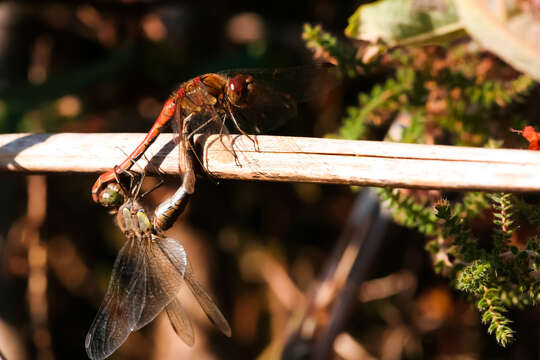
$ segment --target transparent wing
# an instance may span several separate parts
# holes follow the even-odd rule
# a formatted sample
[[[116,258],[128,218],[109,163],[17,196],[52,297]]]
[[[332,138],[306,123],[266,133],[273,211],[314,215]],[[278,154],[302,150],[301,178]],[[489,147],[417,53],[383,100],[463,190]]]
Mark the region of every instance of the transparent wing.
[[[318,99],[339,85],[339,73],[336,67],[326,63],[279,69],[237,69],[220,72],[224,77],[231,78],[238,74],[249,75],[255,80],[253,87],[253,93],[250,97],[246,107],[238,107],[231,109],[241,128],[248,133],[264,133],[274,130],[293,118],[297,117],[297,103]]]
[[[140,329],[154,319],[176,296],[182,284],[186,266],[187,260],[185,251],[182,245],[173,239],[153,235],[143,240],[148,242],[144,249],[147,264],[146,295],[146,300],[145,305],[135,329]]]
[[[297,116],[297,105],[295,100],[288,95],[280,93],[262,85],[258,85],[255,93],[248,107],[232,107],[231,112],[242,130],[248,133],[252,133],[259,134],[268,132],[278,128]]]
[[[315,63],[317,64],[304,65],[295,67],[281,68],[275,69],[269,68],[263,69],[259,68],[247,69],[232,69],[219,72],[222,76],[230,78],[238,74],[251,75],[256,81],[256,83],[274,91],[286,94],[296,101],[301,102],[308,101],[318,97],[322,92],[325,93],[332,90],[339,85],[341,76],[339,70],[336,66],[329,63]]]
[[[153,240],[154,242],[180,275],[183,279],[188,265],[187,255],[183,246],[176,240],[172,238],[167,237],[153,236]]]
[[[229,337],[231,336],[231,329],[228,322],[223,315],[213,300],[200,283],[195,279],[190,265],[188,264],[185,274],[185,281],[201,307],[204,311],[212,323],[224,334]]]
[[[189,346],[193,346],[194,342],[194,333],[192,325],[189,316],[184,309],[180,302],[178,298],[175,298],[167,305],[166,310],[171,325],[180,339],[185,342]]]
[[[131,237],[121,249],[115,261],[109,285],[104,299],[87,335],[85,343],[86,350],[90,359],[104,359],[116,350],[126,339],[136,326],[145,307],[146,291],[146,262],[138,239]]]

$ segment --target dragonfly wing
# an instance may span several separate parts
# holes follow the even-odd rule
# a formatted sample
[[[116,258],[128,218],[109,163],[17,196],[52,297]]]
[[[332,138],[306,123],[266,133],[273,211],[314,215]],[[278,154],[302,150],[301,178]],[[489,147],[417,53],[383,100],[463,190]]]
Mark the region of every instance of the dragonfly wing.
[[[210,320],[222,333],[229,337],[231,336],[231,329],[227,321],[213,300],[200,283],[195,279],[190,265],[188,264],[185,275],[185,280],[199,304]]]
[[[318,64],[305,65],[293,67],[274,69],[263,69],[259,68],[249,69],[238,69],[226,70],[218,73],[227,78],[231,78],[238,74],[249,75],[255,79],[256,83],[270,90],[285,94],[289,96],[298,102],[303,102],[313,100],[337,87],[341,82],[341,75],[338,67],[328,63],[316,63]]]
[[[169,320],[172,326],[179,338],[183,341],[189,346],[193,346],[194,342],[194,333],[193,329],[192,324],[188,315],[185,311],[178,298],[175,298],[167,305],[166,310]]]
[[[146,302],[140,318],[135,329],[140,329],[154,319],[176,296],[183,282],[184,273],[183,269],[186,263],[186,253],[182,245],[173,239],[152,235],[152,237],[144,240],[149,242],[148,246],[144,246],[145,254],[148,266],[146,280]]]
[[[183,246],[176,240],[172,238],[166,237],[162,237],[154,236],[154,241],[164,255],[174,267],[179,274],[184,278],[188,262],[187,255]]]
[[[297,104],[292,98],[284,94],[270,90],[262,86],[258,86],[256,92],[253,96],[249,106],[245,107],[231,107],[232,114],[239,124],[243,131],[259,134],[271,131],[281,126],[297,116]]]
[[[143,240],[149,242],[148,246],[144,246],[145,255],[147,260],[146,300],[144,308],[135,329],[140,329],[154,319],[176,296],[182,284],[187,260],[185,251],[182,245],[173,239],[152,235],[153,236]]]
[[[233,114],[244,131],[254,133],[265,133],[276,129],[297,116],[297,103],[307,101],[314,101],[324,99],[326,95],[340,83],[340,75],[337,67],[326,63],[279,69],[239,69],[220,72],[224,77],[231,78],[238,74],[249,75],[255,80],[251,95],[246,100],[247,106],[232,108]]]
[[[115,261],[108,288],[103,301],[86,337],[85,348],[90,359],[104,359],[120,347],[136,326],[140,318],[145,305],[146,293],[146,262],[141,250],[137,239],[131,237],[121,249]]]

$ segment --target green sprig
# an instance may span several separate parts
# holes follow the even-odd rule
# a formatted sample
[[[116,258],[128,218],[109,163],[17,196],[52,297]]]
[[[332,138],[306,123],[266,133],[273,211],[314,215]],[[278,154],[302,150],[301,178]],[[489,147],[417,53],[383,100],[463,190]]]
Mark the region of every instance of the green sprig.
[[[356,76],[357,72],[357,67],[366,67],[363,63],[356,59],[356,50],[337,40],[338,39],[327,32],[325,32],[320,25],[314,26],[305,23],[304,27],[302,37],[306,42],[306,46],[317,54],[318,53],[326,53],[337,60],[339,66],[343,73],[350,77]]]
[[[404,194],[397,189],[385,188],[379,188],[377,191],[382,200],[393,212],[394,219],[402,225],[412,228],[416,228],[421,232],[427,235],[435,235],[437,226],[437,218],[431,209],[420,203],[416,202],[415,198]]]

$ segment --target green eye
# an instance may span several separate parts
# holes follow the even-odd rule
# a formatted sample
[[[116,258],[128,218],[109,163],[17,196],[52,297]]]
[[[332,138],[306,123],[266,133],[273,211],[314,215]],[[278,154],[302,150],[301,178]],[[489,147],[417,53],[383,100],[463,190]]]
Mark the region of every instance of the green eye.
[[[147,231],[152,229],[152,224],[150,220],[146,214],[144,210],[141,209],[137,211],[137,216],[139,225],[139,229],[144,232],[148,232]]]

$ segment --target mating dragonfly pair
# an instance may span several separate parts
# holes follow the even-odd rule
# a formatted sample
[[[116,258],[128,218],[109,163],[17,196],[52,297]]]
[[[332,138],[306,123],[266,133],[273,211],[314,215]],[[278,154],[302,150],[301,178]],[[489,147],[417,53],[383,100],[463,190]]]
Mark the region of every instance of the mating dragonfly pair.
[[[196,174],[196,161],[203,165],[194,148],[193,138],[195,134],[219,134],[221,139],[232,130],[248,137],[257,149],[257,139],[248,134],[260,134],[278,127],[297,115],[297,102],[309,99],[333,87],[337,78],[336,68],[328,63],[311,66],[279,70],[254,70],[222,72],[203,75],[182,84],[167,101],[156,121],[144,139],[126,159],[112,170],[100,175],[92,189],[93,200],[100,204],[117,210],[117,222],[127,239],[116,260],[107,293],[87,336],[86,347],[89,358],[102,359],[108,356],[122,344],[130,333],[144,326],[165,309],[173,326],[180,338],[188,344],[193,344],[193,331],[189,320],[176,297],[180,284],[185,281],[212,322],[226,335],[230,336],[231,332],[229,325],[211,298],[194,278],[184,248],[177,241],[162,235],[177,219],[195,190]],[[178,133],[179,166],[183,174],[182,184],[176,192],[156,208],[153,217],[149,217],[137,200],[142,179],[129,170],[144,153],[169,122]],[[238,164],[236,153],[224,143],[225,147],[231,152]],[[323,89],[316,87],[316,83],[325,84]],[[130,181],[121,181],[127,177]]]
[[[88,356],[92,359],[104,359],[114,352],[126,340],[130,333],[143,327],[165,310],[172,326],[179,337],[190,346],[194,344],[194,335],[191,322],[177,296],[184,281],[197,301],[214,325],[224,334],[231,337],[231,330],[229,324],[215,303],[195,277],[184,248],[177,240],[164,236],[153,224],[138,199],[144,176],[127,170],[116,176],[117,193],[110,186],[108,190],[109,195],[118,199],[124,198],[122,204],[115,209],[117,224],[127,239],[116,258],[107,291],[104,299],[87,335],[85,345]]]

